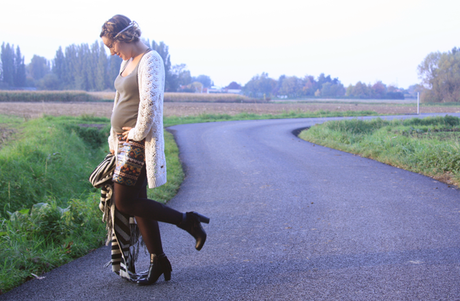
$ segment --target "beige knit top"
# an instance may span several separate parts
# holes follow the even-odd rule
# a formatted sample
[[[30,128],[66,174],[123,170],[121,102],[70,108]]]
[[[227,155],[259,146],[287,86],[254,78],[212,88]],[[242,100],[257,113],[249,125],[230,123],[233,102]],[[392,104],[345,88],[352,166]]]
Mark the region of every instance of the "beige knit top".
[[[116,133],[123,133],[122,127],[129,127],[134,128],[136,125],[140,100],[139,96],[138,77],[138,64],[133,71],[128,76],[122,76],[123,69],[114,82],[115,89],[120,93],[118,103],[114,106],[111,118],[111,125]]]

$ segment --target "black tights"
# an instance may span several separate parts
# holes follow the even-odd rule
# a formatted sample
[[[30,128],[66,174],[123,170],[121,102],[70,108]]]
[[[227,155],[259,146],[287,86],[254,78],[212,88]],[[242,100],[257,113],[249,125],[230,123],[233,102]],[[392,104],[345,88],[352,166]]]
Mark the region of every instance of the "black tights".
[[[140,231],[149,253],[158,255],[163,253],[160,233],[158,225],[158,221],[177,225],[182,221],[183,214],[158,202],[147,198],[147,187],[146,170],[144,165],[135,186],[126,186],[118,183],[114,183],[114,197],[116,208],[121,212],[135,217]]]

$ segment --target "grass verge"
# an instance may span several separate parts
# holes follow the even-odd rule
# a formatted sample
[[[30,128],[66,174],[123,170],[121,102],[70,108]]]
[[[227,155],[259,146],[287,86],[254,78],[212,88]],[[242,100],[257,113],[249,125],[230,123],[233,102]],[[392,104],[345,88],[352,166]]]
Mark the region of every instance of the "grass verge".
[[[453,184],[458,187],[460,180],[460,118],[449,116],[443,117],[432,117],[421,119],[415,118],[411,119],[386,121],[379,118],[367,121],[357,119],[336,121],[330,121],[310,128],[301,132],[299,138],[321,145],[360,155],[369,158],[391,165],[432,177],[448,184]]]
[[[9,116],[0,116],[0,128],[16,129],[0,151],[0,230],[0,294],[24,282],[85,254],[104,244],[106,236],[105,226],[101,221],[101,213],[98,207],[100,191],[93,188],[87,180],[90,173],[104,157],[108,150],[107,141],[109,126],[109,119],[88,116],[74,117],[46,117],[27,121]],[[164,203],[175,195],[184,177],[178,155],[178,150],[171,133],[165,132],[165,148],[168,170],[168,183],[154,190],[149,190],[149,197]]]
[[[164,126],[170,126],[178,124],[226,121],[249,120],[276,119],[293,118],[312,118],[335,117],[367,116],[379,115],[373,111],[345,111],[341,112],[337,111],[327,111],[321,110],[313,112],[307,112],[298,110],[296,111],[289,111],[279,114],[265,114],[243,113],[234,115],[222,114],[201,114],[197,116],[185,116],[187,117],[173,116],[164,118]]]

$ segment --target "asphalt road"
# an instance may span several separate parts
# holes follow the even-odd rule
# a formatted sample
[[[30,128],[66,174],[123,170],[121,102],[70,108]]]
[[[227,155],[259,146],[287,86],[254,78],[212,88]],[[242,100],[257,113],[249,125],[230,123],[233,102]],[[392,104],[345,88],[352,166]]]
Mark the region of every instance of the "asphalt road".
[[[209,238],[201,252],[194,251],[194,241],[188,234],[172,225],[161,224],[164,248],[173,266],[172,280],[145,287],[139,287],[121,279],[103,265],[110,259],[108,247],[102,248],[44,275],[44,279],[31,281],[6,294],[0,296],[0,300],[456,300],[460,299],[460,191],[433,179],[350,154],[305,142],[291,134],[295,130],[323,122],[330,119],[286,119],[193,124],[173,127],[186,171],[186,177],[177,196],[168,205],[182,211],[194,210],[210,217],[212,222],[205,226]],[[147,267],[148,260],[145,255],[141,262]]]

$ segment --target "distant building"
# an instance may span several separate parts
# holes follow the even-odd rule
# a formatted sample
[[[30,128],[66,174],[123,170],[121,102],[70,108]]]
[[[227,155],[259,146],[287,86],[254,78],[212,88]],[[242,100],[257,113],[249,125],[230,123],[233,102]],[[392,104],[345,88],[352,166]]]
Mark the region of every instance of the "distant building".
[[[212,87],[207,89],[207,93],[224,93],[237,94],[241,94],[241,89],[232,89],[224,88],[216,86],[212,86]]]

